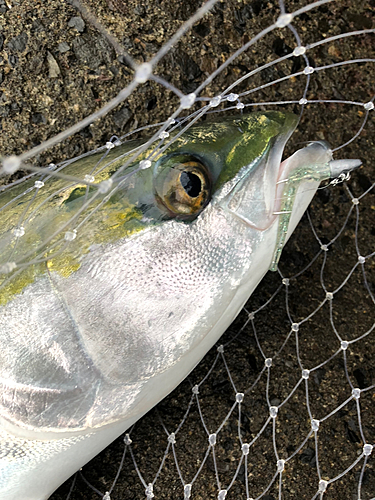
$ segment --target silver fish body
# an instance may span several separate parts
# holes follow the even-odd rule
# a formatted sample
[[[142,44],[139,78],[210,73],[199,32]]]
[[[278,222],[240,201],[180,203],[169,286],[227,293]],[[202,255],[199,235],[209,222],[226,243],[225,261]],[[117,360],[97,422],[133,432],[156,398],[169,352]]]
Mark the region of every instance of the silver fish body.
[[[6,278],[0,292],[0,430],[0,497],[5,500],[44,500],[68,477],[130,426],[178,385],[214,344],[237,315],[268,269],[275,268],[281,250],[312,198],[321,180],[356,166],[348,161],[337,168],[327,143],[313,143],[281,163],[283,147],[297,125],[297,118],[287,113],[260,113],[201,127],[192,127],[144,171],[133,164],[124,184],[120,175],[105,203],[93,197],[96,209],[89,222],[80,225],[88,213],[82,209],[78,218],[70,217],[90,199],[90,190],[74,185],[65,189],[56,181],[51,190],[60,194],[57,198],[47,194],[25,227],[25,244],[20,238],[14,243],[15,222],[33,195],[21,200],[25,205],[0,212],[4,230],[0,252],[3,267],[11,262],[15,278]],[[42,243],[49,233],[67,231],[77,237]],[[113,163],[102,175],[109,177],[115,170]],[[35,254],[29,252],[34,244]]]

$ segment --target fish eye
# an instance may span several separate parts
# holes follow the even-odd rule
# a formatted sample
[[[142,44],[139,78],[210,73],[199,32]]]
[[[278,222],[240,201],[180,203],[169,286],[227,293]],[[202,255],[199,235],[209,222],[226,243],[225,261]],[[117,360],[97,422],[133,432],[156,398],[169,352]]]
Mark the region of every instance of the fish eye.
[[[158,161],[154,177],[154,191],[158,204],[168,211],[169,214],[177,218],[185,220],[191,220],[197,216],[210,201],[212,183],[209,169],[203,164],[201,160],[190,155],[175,155]]]
[[[180,175],[180,182],[182,186],[188,195],[193,198],[198,197],[202,190],[202,182],[199,175],[193,172],[183,170]]]

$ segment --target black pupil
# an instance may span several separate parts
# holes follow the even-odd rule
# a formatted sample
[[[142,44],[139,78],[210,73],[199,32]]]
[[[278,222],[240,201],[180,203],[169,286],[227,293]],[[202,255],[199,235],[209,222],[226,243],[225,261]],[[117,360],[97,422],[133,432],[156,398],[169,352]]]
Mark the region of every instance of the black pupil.
[[[200,178],[195,174],[191,172],[183,171],[180,176],[180,181],[182,186],[188,195],[193,198],[197,197],[200,193],[202,189],[202,184]]]

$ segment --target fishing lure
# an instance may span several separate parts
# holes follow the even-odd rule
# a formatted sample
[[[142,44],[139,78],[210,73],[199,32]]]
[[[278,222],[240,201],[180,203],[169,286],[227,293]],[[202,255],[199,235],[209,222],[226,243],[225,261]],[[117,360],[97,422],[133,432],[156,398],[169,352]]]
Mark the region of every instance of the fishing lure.
[[[151,146],[125,169],[126,162],[139,145],[131,143],[109,149],[104,164],[99,155],[84,158],[35,179],[35,176],[1,193],[0,288],[0,493],[2,500],[44,500],[63,482],[175,388],[197,364],[235,318],[268,269],[276,269],[280,253],[323,179],[336,177],[360,165],[359,160],[334,160],[327,142],[312,142],[282,163],[283,148],[297,125],[298,117],[288,113],[266,111],[191,128],[183,134],[171,134],[172,141],[157,154]]]

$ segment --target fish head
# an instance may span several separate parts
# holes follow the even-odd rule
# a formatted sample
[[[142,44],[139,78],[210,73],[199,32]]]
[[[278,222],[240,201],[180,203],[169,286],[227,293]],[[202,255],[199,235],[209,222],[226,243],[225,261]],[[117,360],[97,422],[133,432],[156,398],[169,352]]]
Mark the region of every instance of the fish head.
[[[329,144],[323,141],[310,143],[286,160],[282,161],[285,146],[298,124],[298,117],[291,113],[267,112],[248,115],[194,128],[184,136],[184,140],[169,148],[169,152],[156,162],[153,172],[153,183],[155,199],[173,219],[187,222],[206,217],[202,212],[208,205],[210,215],[209,224],[215,224],[212,214],[215,210],[233,218],[233,229],[241,221],[249,230],[247,234],[253,247],[266,238],[267,253],[263,255],[263,267],[272,248],[274,249],[270,268],[275,271],[283,247],[295,228],[314,195],[321,181],[330,177],[330,165],[332,154]],[[238,246],[239,232],[233,231],[233,244]],[[183,195],[180,201],[175,200],[181,190]],[[171,178],[178,180],[174,183],[167,183]]]

